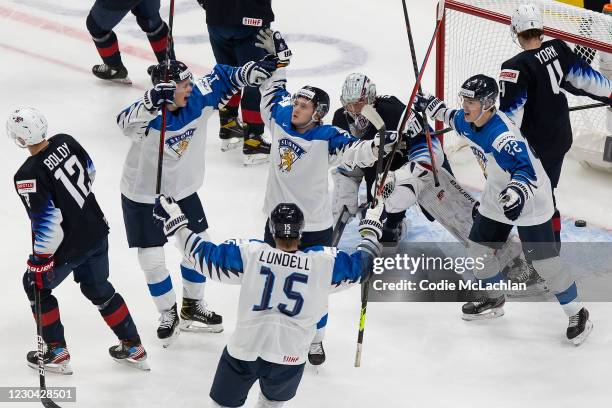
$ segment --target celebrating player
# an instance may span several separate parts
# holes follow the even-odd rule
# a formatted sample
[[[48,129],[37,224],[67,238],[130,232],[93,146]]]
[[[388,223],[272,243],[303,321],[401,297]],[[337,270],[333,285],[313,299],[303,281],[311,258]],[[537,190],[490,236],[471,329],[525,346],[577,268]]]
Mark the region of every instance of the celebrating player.
[[[554,195],[560,176],[564,157],[572,145],[572,131],[567,98],[562,90],[578,95],[584,95],[612,104],[612,82],[605,77],[572,51],[566,43],[558,39],[543,41],[543,20],[537,5],[526,4],[519,6],[512,16],[511,25],[511,34],[524,51],[503,63],[499,79],[500,89],[500,108],[519,128],[538,157],[551,183],[555,208],[552,220],[556,240],[560,248],[561,220]]]
[[[554,238],[551,217],[554,210],[550,182],[540,162],[534,155],[520,131],[504,113],[496,111],[495,105],[499,90],[495,79],[483,75],[475,75],[464,82],[460,90],[463,108],[458,110],[448,109],[444,102],[432,96],[417,96],[415,107],[432,119],[442,121],[468,139],[472,150],[483,170],[487,175],[480,205],[470,232],[468,249],[472,257],[484,259],[484,269],[473,271],[482,284],[495,283],[502,280],[499,263],[493,255],[500,243],[505,242],[512,228],[516,224],[526,258],[530,260],[556,296],[569,320],[566,336],[572,342],[577,345],[586,339],[592,327],[588,312],[578,300],[577,287],[570,273],[561,262]],[[482,299],[465,304],[462,308],[464,319],[470,320],[502,316],[505,297],[498,291],[488,291]]]
[[[219,245],[207,241],[188,229],[188,219],[172,199],[160,196],[153,215],[164,223],[164,234],[176,236],[176,245],[186,258],[190,259],[197,272],[212,279],[227,283],[241,284],[238,315],[235,331],[221,356],[210,393],[214,406],[231,407],[242,406],[253,383],[259,379],[261,391],[256,407],[279,407],[295,396],[304,370],[306,356],[320,316],[324,313],[330,291],[367,279],[372,268],[373,258],[380,256],[380,246],[382,202],[376,207],[367,211],[365,218],[360,225],[362,239],[355,252],[350,255],[334,248],[318,246],[300,250],[299,245],[305,223],[304,215],[296,204],[279,203],[270,214],[270,225],[275,243],[274,247],[257,240],[231,240]]]
[[[281,202],[295,202],[304,212],[305,224],[299,249],[317,245],[330,246],[332,242],[332,228],[333,220],[328,182],[329,165],[339,161],[345,169],[371,166],[376,162],[379,139],[361,141],[336,127],[322,124],[323,119],[328,112],[330,102],[329,95],[322,89],[311,86],[303,86],[292,97],[286,89],[285,67],[288,63],[291,53],[280,33],[263,30],[259,33],[260,44],[278,61],[279,69],[260,87],[262,119],[270,131],[272,150],[265,197],[264,211],[268,214]],[[327,318],[326,314],[322,319],[309,356],[310,362],[315,365],[323,364],[325,356],[322,344]],[[269,219],[264,230],[264,239],[271,247],[275,245]],[[385,141],[389,141],[384,147],[388,153],[397,139],[392,133]]]
[[[208,225],[197,191],[202,185],[204,177],[204,161],[207,123],[214,110],[224,105],[237,90],[246,85],[257,85],[272,74],[265,69],[275,69],[275,64],[266,61],[250,62],[239,68],[222,65],[216,65],[211,73],[200,78],[193,82],[191,73],[185,64],[171,59],[168,67],[164,62],[152,68],[151,77],[154,87],[139,100],[118,114],[117,122],[124,134],[132,139],[132,145],[126,158],[121,182],[122,206],[129,246],[138,248],[138,258],[152,297],[161,316],[157,334],[167,348],[178,333],[179,318],[177,314],[176,298],[169,273],[165,263],[163,246],[168,240],[151,219],[155,197],[157,162],[162,118],[159,111],[163,103],[168,106],[163,159],[163,176],[161,182],[161,192],[175,196],[181,208],[190,218],[190,229],[204,236]],[[211,311],[203,300],[205,278],[183,260],[180,268],[183,279],[182,328],[186,330],[222,332],[222,317]],[[169,82],[162,82],[167,68]]]
[[[91,189],[95,176],[95,169],[91,158],[82,146],[68,134],[57,134],[47,139],[47,120],[37,109],[26,107],[13,111],[6,122],[8,136],[20,147],[27,148],[31,156],[27,159],[14,176],[15,188],[31,220],[32,252],[27,262],[27,270],[23,277],[23,285],[35,317],[37,307],[41,317],[42,336],[47,348],[43,356],[44,367],[51,372],[71,375],[70,356],[67,348],[57,300],[52,292],[71,272],[81,291],[98,309],[101,315],[120,341],[119,345],[110,348],[109,353],[116,361],[148,371],[147,357],[132,317],[122,297],[109,281],[108,241],[107,237],[109,229],[104,216]],[[26,356],[29,367],[38,369],[38,351],[30,351]],[[40,304],[35,304],[35,291],[40,291]]]

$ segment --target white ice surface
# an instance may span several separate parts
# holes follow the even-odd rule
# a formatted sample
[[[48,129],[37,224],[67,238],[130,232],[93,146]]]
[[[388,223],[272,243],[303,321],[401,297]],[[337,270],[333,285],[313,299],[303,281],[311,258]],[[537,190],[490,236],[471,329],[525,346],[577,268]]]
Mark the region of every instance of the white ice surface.
[[[208,407],[208,393],[220,353],[233,330],[238,288],[210,283],[205,296],[212,307],[224,316],[225,333],[214,335],[183,333],[173,347],[164,351],[155,337],[157,315],[133,250],[127,249],[118,189],[123,160],[129,145],[114,123],[117,112],[140,96],[149,83],[144,70],[154,59],[146,40],[130,14],[117,29],[123,57],[135,85],[131,88],[99,82],[88,71],[100,60],[86,31],[85,18],[92,1],[6,0],[0,1],[0,119],[4,121],[11,109],[22,104],[39,107],[48,118],[51,134],[65,132],[75,136],[91,154],[98,170],[94,191],[111,225],[110,244],[111,281],[127,302],[148,352],[152,371],[146,374],[115,364],[106,351],[116,339],[70,278],[56,290],[74,369],[73,376],[48,375],[49,386],[76,386],[78,407]],[[596,329],[584,345],[577,349],[563,341],[567,320],[556,303],[509,303],[506,316],[496,321],[466,323],[460,319],[460,304],[406,303],[369,304],[361,369],[353,367],[359,308],[358,288],[332,296],[325,348],[329,359],[317,375],[308,366],[297,395],[288,406],[301,407],[578,407],[609,407],[612,392],[608,375],[612,353],[612,307],[607,303],[589,304]],[[349,72],[364,71],[376,82],[379,92],[396,95],[406,101],[414,81],[400,1],[282,1],[275,1],[276,28],[286,33],[295,57],[289,70],[289,89],[308,83],[327,89],[332,98],[332,109],[336,109],[342,80]],[[20,279],[30,247],[29,222],[12,186],[12,175],[27,156],[7,139],[3,139],[0,183],[3,275],[0,328],[0,386],[37,386],[37,373],[25,366],[25,353],[36,347],[34,325]],[[267,167],[243,168],[239,151],[221,154],[216,133],[218,125],[215,115],[209,124],[206,181],[200,192],[215,242],[234,237],[261,237],[265,216],[261,211]],[[562,214],[612,229],[609,204],[612,200],[611,175],[585,170],[569,159],[564,167],[557,197]],[[201,74],[214,64],[202,11],[193,0],[179,0],[175,20],[176,54]],[[408,0],[418,56],[421,62],[434,27],[434,0]],[[453,168],[462,182],[477,189],[482,181],[474,161],[464,159]],[[179,255],[171,246],[165,252],[180,297]],[[423,88],[433,90],[433,62],[429,64]],[[338,70],[329,74],[331,61],[346,63]],[[598,229],[595,235],[609,241],[606,229]],[[255,385],[246,406],[252,406],[257,390]],[[23,403],[19,407],[40,405]],[[341,57],[340,48],[349,54]]]

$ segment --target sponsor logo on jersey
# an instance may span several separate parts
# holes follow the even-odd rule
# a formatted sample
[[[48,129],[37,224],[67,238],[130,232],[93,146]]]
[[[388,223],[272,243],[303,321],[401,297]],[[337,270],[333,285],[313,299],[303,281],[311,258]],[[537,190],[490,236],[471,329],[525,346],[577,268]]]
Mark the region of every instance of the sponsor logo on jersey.
[[[36,179],[31,179],[29,180],[25,180],[17,181],[16,183],[16,187],[18,191],[18,194],[24,194],[35,193],[36,191]]]
[[[196,129],[195,128],[191,128],[178,135],[170,137],[166,141],[166,145],[169,147],[180,157],[184,152],[187,148],[191,140]]]
[[[210,82],[214,81],[214,79],[210,80],[206,77],[201,77],[203,78],[198,78],[195,83],[196,83],[196,86],[200,91],[203,96],[212,92],[212,88],[210,84]]]
[[[495,150],[500,151],[504,146],[504,145],[510,141],[516,141],[518,140],[515,135],[509,132],[504,132],[506,133],[503,133],[499,136],[493,141],[492,146]]]
[[[436,196],[439,201],[442,201],[443,200],[445,195],[445,191],[444,190],[440,190],[437,194]]]
[[[290,172],[295,162],[303,156],[307,152],[301,146],[289,139],[284,138],[279,140],[279,153],[281,162],[278,167],[283,172]]]
[[[242,21],[243,25],[250,26],[261,27],[263,24],[263,20],[261,19],[256,18],[244,17]]]
[[[295,363],[300,360],[298,356],[284,356],[283,358],[283,362],[286,363]]]
[[[515,83],[519,82],[518,81],[519,76],[519,72],[518,70],[508,69],[503,69],[500,74],[499,76],[499,80],[501,81],[505,81]]]

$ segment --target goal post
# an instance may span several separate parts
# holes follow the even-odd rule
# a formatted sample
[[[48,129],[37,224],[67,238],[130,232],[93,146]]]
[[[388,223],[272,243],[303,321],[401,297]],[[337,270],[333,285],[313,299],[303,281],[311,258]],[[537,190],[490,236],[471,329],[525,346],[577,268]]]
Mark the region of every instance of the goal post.
[[[437,97],[447,101],[449,106],[457,106],[458,102],[457,93],[464,80],[473,75],[482,73],[497,79],[503,62],[523,50],[512,39],[509,27],[512,13],[522,4],[536,4],[541,10],[544,22],[544,31],[545,39],[556,38],[563,40],[579,55],[601,73],[602,60],[612,53],[612,16],[599,13],[551,0],[445,0],[443,11],[443,22],[436,40],[436,81],[435,92]],[[612,114],[607,107],[571,112],[571,119],[576,145],[580,144],[579,139],[588,134],[590,149],[599,144],[591,139],[601,139],[600,151],[603,155],[605,138],[612,134],[612,129],[607,129],[607,116]],[[453,132],[445,135],[444,140],[445,149],[451,156],[466,143]],[[594,102],[590,98],[577,96],[566,93],[570,107],[584,105]],[[436,122],[436,130],[442,129],[442,123]]]

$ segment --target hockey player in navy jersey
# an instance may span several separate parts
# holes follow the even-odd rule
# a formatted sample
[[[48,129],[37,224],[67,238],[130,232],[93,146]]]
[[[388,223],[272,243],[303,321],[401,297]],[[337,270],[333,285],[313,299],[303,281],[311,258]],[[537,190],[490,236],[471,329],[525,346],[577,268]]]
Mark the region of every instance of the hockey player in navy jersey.
[[[554,190],[558,185],[564,157],[572,145],[572,130],[567,99],[564,92],[588,96],[612,105],[612,82],[593,68],[584,60],[572,51],[564,41],[557,39],[543,41],[543,20],[537,5],[526,4],[519,6],[512,16],[511,27],[512,36],[524,51],[503,63],[499,79],[500,91],[500,108],[519,128],[540,161],[551,182],[555,211],[552,219],[556,239],[560,247],[561,218],[554,197]]]
[[[155,206],[154,217],[163,222],[164,234],[176,236],[176,246],[192,264],[196,271],[209,279],[241,285],[236,328],[221,356],[210,393],[216,407],[241,407],[245,402],[250,388],[258,379],[261,389],[256,407],[279,407],[295,396],[302,376],[311,340],[315,333],[317,322],[326,308],[329,293],[352,284],[357,284],[369,277],[374,257],[380,256],[381,247],[378,241],[382,232],[382,199],[378,206],[368,210],[360,225],[361,240],[354,254],[349,254],[331,247],[319,246],[299,249],[300,241],[305,223],[304,215],[298,206],[292,203],[280,203],[271,211],[270,222],[275,246],[256,240],[230,240],[216,246],[188,229],[188,219],[172,199],[161,196]]]
[[[152,221],[151,214],[155,200],[157,163],[162,119],[160,111],[162,104],[167,104],[166,122],[161,193],[171,195],[176,198],[183,211],[190,217],[190,230],[204,235],[208,225],[197,191],[203,184],[205,165],[206,128],[209,117],[242,87],[247,85],[256,86],[272,74],[267,70],[275,70],[275,64],[267,61],[250,62],[239,68],[222,65],[216,65],[210,74],[194,80],[187,66],[180,61],[170,60],[169,66],[163,63],[153,67],[150,73],[154,87],[145,93],[143,97],[122,111],[116,119],[124,134],[133,140],[125,161],[120,188],[123,212],[129,246],[138,248],[138,260],[144,272],[149,291],[161,316],[157,334],[166,348],[179,332],[179,319],[173,285],[165,262],[163,245],[167,242],[166,237]],[[184,259],[180,267],[183,283],[183,300],[180,315],[182,321],[181,328],[185,330],[216,332],[222,331],[222,317],[211,311],[203,300],[205,276],[196,273]],[[167,67],[170,82],[162,81]]]
[[[500,243],[505,241],[513,226],[517,226],[526,258],[531,261],[557,298],[569,320],[566,336],[573,343],[577,345],[584,341],[592,328],[587,309],[579,302],[576,284],[569,271],[560,260],[553,233],[551,217],[554,210],[550,182],[540,162],[532,152],[530,146],[514,123],[502,112],[498,112],[495,107],[498,91],[495,79],[482,75],[475,75],[464,82],[460,90],[463,109],[448,109],[444,102],[432,96],[416,96],[415,105],[417,109],[426,113],[429,118],[442,121],[467,139],[476,158],[486,176],[486,180],[480,206],[470,233],[468,250],[473,258],[484,258],[484,268],[473,271],[483,285],[500,282],[503,278],[498,261],[493,255]],[[504,296],[497,290],[490,290],[483,298],[463,305],[463,317],[467,320],[497,317],[503,315]]]
[[[279,68],[260,86],[262,119],[270,131],[271,141],[270,161],[264,206],[264,211],[267,215],[281,202],[295,202],[304,213],[305,223],[300,249],[316,245],[328,246],[332,245],[332,229],[333,219],[328,178],[330,166],[340,164],[347,169],[372,166],[377,161],[379,137],[369,140],[360,140],[340,128],[322,123],[329,110],[330,101],[329,96],[324,90],[310,85],[304,86],[292,95],[287,91],[285,72],[291,53],[280,33],[262,30],[258,36],[260,43],[278,63]],[[321,320],[309,360],[316,365],[323,363],[325,356],[322,344],[327,318],[326,314]],[[397,138],[395,133],[390,132],[383,142],[385,151],[389,152]],[[264,241],[273,246],[274,242],[269,220],[264,227]]]
[[[27,262],[27,269],[23,277],[23,285],[36,318],[35,291],[40,291],[40,310],[42,335],[47,348],[42,358],[47,371],[65,374],[73,374],[60,315],[58,301],[52,292],[72,273],[84,296],[95,305],[106,322],[120,341],[119,345],[110,348],[109,353],[116,361],[145,370],[149,369],[146,361],[147,355],[141,343],[137,329],[125,302],[109,281],[108,242],[107,238],[109,229],[105,218],[92,191],[92,186],[95,176],[95,168],[90,157],[83,147],[70,135],[60,134],[47,138],[47,120],[37,109],[26,107],[11,112],[6,125],[8,136],[20,147],[28,149],[30,155],[14,176],[15,188],[27,212],[31,222],[32,252]],[[28,366],[38,370],[38,351],[30,351],[27,355]]]

